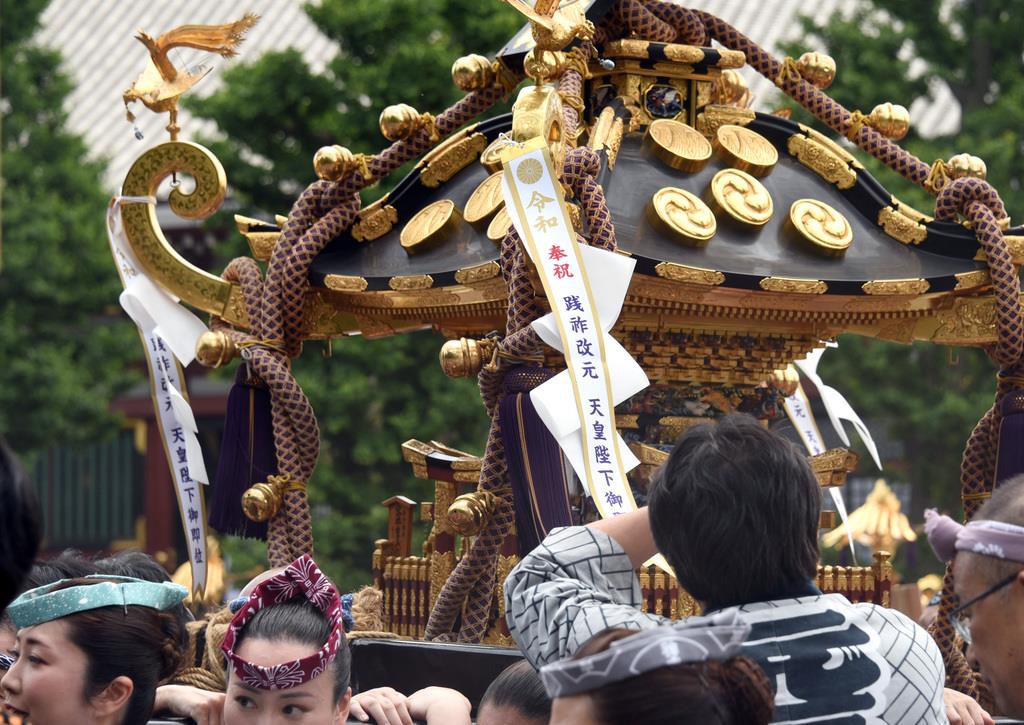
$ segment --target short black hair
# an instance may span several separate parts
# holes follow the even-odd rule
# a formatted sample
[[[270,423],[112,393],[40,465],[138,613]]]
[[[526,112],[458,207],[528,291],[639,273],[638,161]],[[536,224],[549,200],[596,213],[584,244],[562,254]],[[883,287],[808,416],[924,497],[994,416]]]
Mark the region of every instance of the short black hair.
[[[666,463],[653,480],[648,504],[654,541],[676,572],[680,585],[702,604],[715,608],[780,598],[789,590],[809,583],[816,575],[819,551],[817,535],[821,501],[820,488],[804,454],[790,442],[759,424],[752,416],[731,413],[711,424],[702,424],[689,429],[677,441]]]
[[[26,473],[4,441],[0,437],[0,613],[2,613],[20,590],[24,578],[31,568],[40,544],[43,529],[35,496]]]
[[[552,702],[538,673],[528,661],[522,660],[503,670],[489,685],[480,702],[480,710],[486,703],[492,707],[508,707],[514,709],[525,718],[547,723],[550,718]]]
[[[319,648],[326,643],[332,631],[330,622],[324,613],[308,600],[300,596],[279,604],[266,606],[258,611],[240,633],[235,646],[236,651],[245,639],[260,639],[273,642],[292,641]],[[334,697],[336,702],[340,701],[350,686],[351,654],[346,638],[342,634],[340,647],[332,664],[334,679]]]
[[[46,559],[40,559],[35,562],[23,582],[21,591],[26,591],[67,579],[73,579],[82,578],[99,572],[92,560],[77,550],[69,548],[64,550],[56,556]]]

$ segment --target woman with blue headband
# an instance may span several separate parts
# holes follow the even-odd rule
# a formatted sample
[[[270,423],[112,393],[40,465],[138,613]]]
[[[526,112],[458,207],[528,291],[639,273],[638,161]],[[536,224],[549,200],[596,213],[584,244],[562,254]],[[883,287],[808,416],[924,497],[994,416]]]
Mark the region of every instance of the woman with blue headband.
[[[172,583],[155,583],[129,578],[103,576],[66,580],[25,592],[7,608],[7,614],[18,629],[14,663],[0,682],[6,711],[37,725],[145,725],[151,716],[157,684],[174,673],[180,659],[180,624],[178,618],[166,612],[186,596],[185,588]]]

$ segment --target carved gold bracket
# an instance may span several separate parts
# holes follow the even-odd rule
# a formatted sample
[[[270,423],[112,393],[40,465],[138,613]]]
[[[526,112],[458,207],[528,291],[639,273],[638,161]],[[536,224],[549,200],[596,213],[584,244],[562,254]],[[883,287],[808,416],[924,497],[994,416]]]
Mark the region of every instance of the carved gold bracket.
[[[177,253],[166,239],[158,223],[155,205],[126,201],[121,207],[122,223],[133,252],[148,275],[159,285],[191,306],[225,319],[231,324],[248,326],[243,304],[232,304],[233,295],[241,301],[240,288],[191,264]],[[226,194],[226,177],[222,165],[208,149],[190,142],[173,141],[161,144],[147,151],[132,165],[121,188],[124,196],[154,196],[161,182],[175,172],[191,175],[195,182],[194,190],[187,194],[175,187],[167,199],[171,210],[178,216],[189,219],[204,219],[220,208]]]

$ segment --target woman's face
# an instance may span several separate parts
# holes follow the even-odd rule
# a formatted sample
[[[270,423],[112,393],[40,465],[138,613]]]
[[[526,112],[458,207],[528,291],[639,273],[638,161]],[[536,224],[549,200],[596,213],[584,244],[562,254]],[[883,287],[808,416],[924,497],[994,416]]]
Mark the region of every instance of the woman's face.
[[[589,695],[584,694],[557,698],[553,701],[550,721],[549,725],[591,725],[602,722],[595,711],[593,701]]]
[[[92,722],[91,709],[83,697],[88,663],[85,653],[68,639],[67,624],[60,619],[21,629],[18,633],[15,647],[16,661],[0,682],[6,710],[20,715],[35,725],[60,725]]]
[[[328,668],[327,672],[302,685],[282,690],[261,690],[247,686],[239,680],[232,669],[229,676],[224,711],[224,725],[291,725],[296,722],[320,725],[345,723],[348,713],[351,690],[347,691],[339,703],[334,698],[333,668]],[[237,656],[254,664],[269,666],[315,654],[316,648],[293,641],[274,641],[246,638],[237,649]]]

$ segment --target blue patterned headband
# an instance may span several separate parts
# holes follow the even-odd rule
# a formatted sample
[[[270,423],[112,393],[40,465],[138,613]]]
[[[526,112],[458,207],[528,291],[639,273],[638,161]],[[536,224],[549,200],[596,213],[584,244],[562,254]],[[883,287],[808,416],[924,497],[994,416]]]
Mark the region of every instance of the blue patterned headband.
[[[549,696],[553,698],[564,697],[594,690],[604,685],[640,675],[662,667],[713,660],[727,660],[740,654],[741,647],[752,626],[741,621],[737,612],[726,612],[716,615],[690,618],[671,625],[657,627],[611,642],[607,650],[579,659],[569,659],[546,665],[540,669],[540,675]]]
[[[54,590],[69,580],[63,580],[27,591],[21,595],[7,608],[6,613],[18,628],[32,626],[81,612],[108,606],[143,606],[159,610],[165,610],[181,602],[187,594],[187,588],[170,582],[156,583],[133,578],[102,575],[91,575],[86,579],[98,579],[97,583]]]

